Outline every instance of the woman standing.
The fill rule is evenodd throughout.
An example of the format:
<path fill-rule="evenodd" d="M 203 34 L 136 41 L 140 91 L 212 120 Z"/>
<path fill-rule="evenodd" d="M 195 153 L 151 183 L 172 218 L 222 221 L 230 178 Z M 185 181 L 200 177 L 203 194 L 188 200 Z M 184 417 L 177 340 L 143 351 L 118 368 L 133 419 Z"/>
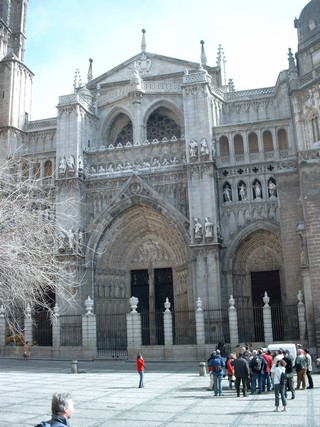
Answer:
<path fill-rule="evenodd" d="M 285 370 L 286 362 L 282 359 L 278 361 L 272 366 L 271 371 L 274 375 L 274 381 L 275 403 L 275 408 L 274 412 L 278 412 L 279 404 L 279 392 L 281 397 L 283 408 L 283 412 L 287 412 L 286 408 L 287 404 L 285 396 L 286 388 L 286 377 Z"/>
<path fill-rule="evenodd" d="M 145 365 L 144 360 L 141 354 L 138 354 L 137 357 L 136 362 L 137 372 L 139 373 L 140 379 L 139 384 L 139 388 L 143 388 L 144 386 L 144 367 Z"/>

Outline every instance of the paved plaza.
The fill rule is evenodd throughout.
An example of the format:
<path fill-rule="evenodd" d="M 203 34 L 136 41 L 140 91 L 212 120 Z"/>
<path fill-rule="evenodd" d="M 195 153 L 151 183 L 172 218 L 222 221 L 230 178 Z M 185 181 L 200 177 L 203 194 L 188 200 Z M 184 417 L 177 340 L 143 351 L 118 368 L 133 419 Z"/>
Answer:
<path fill-rule="evenodd" d="M 75 411 L 71 423 L 72 427 L 96 427 L 101 426 L 124 427 L 153 427 L 244 426 L 278 425 L 295 427 L 308 426 L 320 426 L 320 375 L 316 371 L 313 376 L 315 385 L 314 390 L 297 391 L 295 400 L 288 400 L 288 413 L 274 413 L 274 392 L 237 398 L 234 390 L 228 390 L 227 379 L 223 380 L 223 397 L 213 397 L 213 392 L 208 390 L 209 376 L 199 376 L 198 364 L 190 362 L 146 362 L 145 388 L 138 389 L 138 375 L 135 371 L 135 362 L 121 361 L 79 361 L 78 366 L 80 373 L 71 374 L 71 361 L 31 360 L 27 362 L 21 360 L 0 358 L 0 391 L 1 395 L 0 416 L 0 426 L 33 426 L 38 422 L 49 419 L 51 397 L 54 392 L 71 392 L 75 402 Z"/>

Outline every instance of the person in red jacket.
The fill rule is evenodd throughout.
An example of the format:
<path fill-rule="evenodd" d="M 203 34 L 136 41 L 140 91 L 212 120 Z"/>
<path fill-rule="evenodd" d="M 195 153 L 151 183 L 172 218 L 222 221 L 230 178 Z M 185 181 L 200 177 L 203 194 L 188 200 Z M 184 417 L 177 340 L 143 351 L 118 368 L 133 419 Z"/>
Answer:
<path fill-rule="evenodd" d="M 139 384 L 139 388 L 143 388 L 144 386 L 144 369 L 145 363 L 143 358 L 141 354 L 138 354 L 137 357 L 136 362 L 137 372 L 139 373 L 140 379 Z"/>

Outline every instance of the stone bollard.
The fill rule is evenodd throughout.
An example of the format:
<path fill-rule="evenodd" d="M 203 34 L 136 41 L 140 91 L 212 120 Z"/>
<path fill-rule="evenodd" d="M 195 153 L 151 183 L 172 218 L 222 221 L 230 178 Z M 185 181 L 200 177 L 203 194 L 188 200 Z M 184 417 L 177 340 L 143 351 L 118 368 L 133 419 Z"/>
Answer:
<path fill-rule="evenodd" d="M 78 362 L 77 360 L 73 360 L 71 363 L 71 373 L 73 374 L 77 374 L 78 372 Z"/>
<path fill-rule="evenodd" d="M 206 362 L 199 362 L 199 375 L 202 376 L 206 376 Z"/>

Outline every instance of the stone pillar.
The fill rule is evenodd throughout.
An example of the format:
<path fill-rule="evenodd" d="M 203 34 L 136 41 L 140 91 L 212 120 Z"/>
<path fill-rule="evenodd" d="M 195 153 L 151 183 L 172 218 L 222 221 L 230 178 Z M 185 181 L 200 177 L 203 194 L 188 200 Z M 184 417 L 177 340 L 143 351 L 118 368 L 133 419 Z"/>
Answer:
<path fill-rule="evenodd" d="M 60 319 L 59 310 L 60 310 L 57 304 L 55 304 L 53 311 L 54 311 L 54 315 L 52 317 L 52 344 L 53 354 L 56 358 L 57 357 L 59 356 L 60 348 L 61 337 L 60 330 Z"/>
<path fill-rule="evenodd" d="M 230 341 L 231 349 L 236 347 L 236 346 L 239 342 L 238 327 L 238 323 L 237 312 L 235 308 L 235 301 L 232 295 L 231 294 L 229 301 L 229 306 L 230 304 L 229 311 L 229 321 Z"/>
<path fill-rule="evenodd" d="M 263 299 L 264 304 L 263 309 L 263 314 L 264 334 L 265 344 L 272 343 L 273 341 L 272 320 L 271 313 L 271 308 L 269 305 L 270 298 L 268 296 L 267 292 L 265 292 Z"/>
<path fill-rule="evenodd" d="M 205 343 L 205 336 L 204 319 L 204 315 L 202 307 L 202 302 L 200 298 L 199 297 L 197 301 L 196 302 L 197 309 L 196 310 L 195 316 L 196 322 L 196 335 L 197 349 L 197 353 L 198 359 L 201 359 L 206 358 Z"/>
<path fill-rule="evenodd" d="M 141 353 L 142 340 L 141 327 L 141 318 L 140 313 L 137 312 L 137 306 L 139 301 L 137 297 L 132 296 L 129 300 L 131 312 L 127 314 L 126 319 L 127 317 L 127 339 L 128 355 L 129 359 L 135 359 L 137 353 Z"/>
<path fill-rule="evenodd" d="M 1 305 L 0 310 L 0 349 L 5 349 L 6 341 L 5 342 L 6 334 L 6 325 L 5 310 L 3 305 Z M 3 350 L 2 355 L 4 352 Z"/>
<path fill-rule="evenodd" d="M 93 300 L 89 296 L 85 302 L 86 313 L 82 317 L 82 344 L 83 352 L 85 357 L 93 358 L 96 357 L 96 350 L 97 346 L 96 339 L 96 317 L 93 312 L 92 313 L 94 304 Z"/>
<path fill-rule="evenodd" d="M 25 310 L 24 327 L 24 342 L 26 342 L 28 341 L 31 346 L 33 341 L 32 336 L 32 325 L 31 308 L 29 304 L 28 305 Z"/>
<path fill-rule="evenodd" d="M 164 328 L 164 342 L 165 346 L 172 346 L 173 344 L 173 340 L 172 319 L 172 314 L 170 310 L 171 304 L 168 299 L 167 297 L 166 300 L 164 304 L 165 308 L 165 310 L 163 314 Z"/>
<path fill-rule="evenodd" d="M 306 327 L 305 310 L 305 306 L 303 302 L 303 296 L 301 290 L 299 290 L 299 292 L 297 296 L 298 301 L 298 315 L 299 327 L 299 331 L 300 341 L 301 341 L 305 340 L 306 336 Z"/>

